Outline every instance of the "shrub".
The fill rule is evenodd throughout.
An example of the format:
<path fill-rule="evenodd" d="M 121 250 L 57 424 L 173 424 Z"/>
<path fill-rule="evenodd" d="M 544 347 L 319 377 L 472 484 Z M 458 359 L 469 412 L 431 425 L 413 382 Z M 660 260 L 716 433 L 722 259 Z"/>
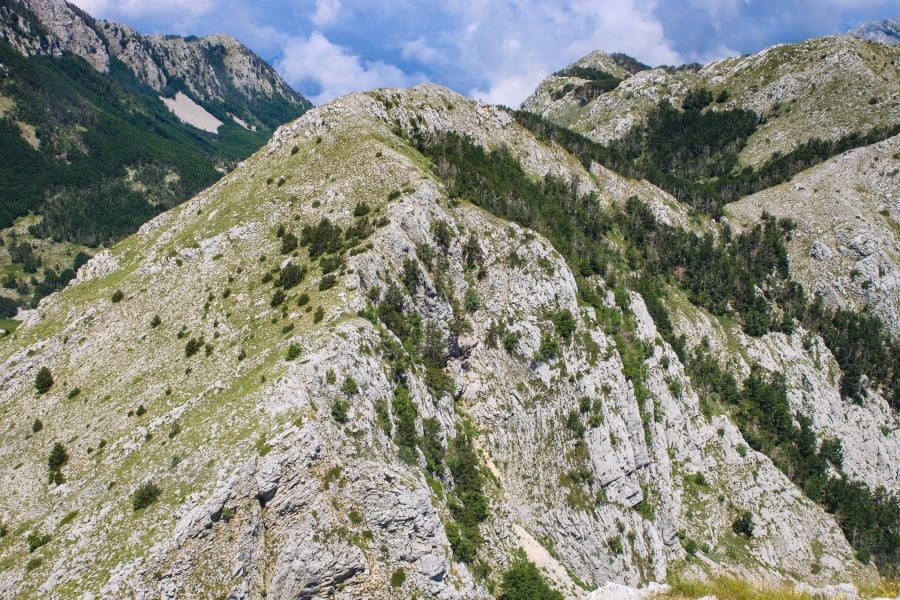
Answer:
<path fill-rule="evenodd" d="M 286 298 L 284 291 L 281 289 L 277 289 L 274 293 L 270 302 L 271 307 L 275 308 L 283 304 Z"/>
<path fill-rule="evenodd" d="M 752 515 L 749 511 L 745 511 L 732 522 L 732 531 L 737 535 L 743 535 L 748 538 L 753 537 L 754 525 Z"/>
<path fill-rule="evenodd" d="M 203 347 L 205 343 L 203 337 L 199 338 L 191 338 L 187 343 L 185 347 L 185 356 L 190 357 L 197 353 Z"/>
<path fill-rule="evenodd" d="M 156 484 L 151 481 L 143 484 L 137 488 L 132 497 L 132 502 L 133 510 L 136 511 L 146 508 L 157 500 L 161 493 L 161 489 Z"/>
<path fill-rule="evenodd" d="M 325 291 L 332 288 L 336 283 L 336 276 L 333 274 L 327 274 L 322 277 L 319 283 L 318 287 L 319 291 Z"/>
<path fill-rule="evenodd" d="M 510 565 L 509 569 L 503 574 L 502 583 L 503 592 L 500 598 L 504 600 L 563 600 L 561 593 L 549 587 L 537 567 L 526 558 L 520 551 Z"/>
<path fill-rule="evenodd" d="M 146 413 L 146 409 L 143 404 L 140 404 L 137 408 L 135 412 L 136 415 L 140 417 L 141 416 Z"/>
<path fill-rule="evenodd" d="M 58 485 L 64 482 L 64 478 L 61 471 L 62 467 L 68 462 L 69 457 L 62 443 L 56 442 L 52 449 L 48 459 L 49 482 L 54 485 Z"/>
<path fill-rule="evenodd" d="M 113 303 L 117 303 L 122 301 L 124 297 L 124 293 L 120 290 L 116 290 L 111 296 L 111 300 Z"/>
<path fill-rule="evenodd" d="M 474 312 L 478 310 L 480 306 L 480 299 L 476 291 L 473 287 L 469 287 L 466 291 L 464 298 L 464 306 L 467 312 Z"/>
<path fill-rule="evenodd" d="M 567 309 L 555 312 L 551 316 L 551 320 L 557 333 L 563 338 L 569 340 L 576 327 L 576 323 L 573 314 Z"/>
<path fill-rule="evenodd" d="M 31 428 L 33 433 L 37 433 L 43 429 L 43 424 L 41 420 L 39 419 L 35 419 L 32 424 Z"/>
<path fill-rule="evenodd" d="M 282 242 L 281 247 L 281 254 L 288 254 L 296 249 L 298 245 L 298 239 L 293 233 L 287 232 L 281 238 Z"/>
<path fill-rule="evenodd" d="M 310 297 L 308 293 L 305 292 L 300 294 L 297 301 L 297 305 L 301 307 L 305 305 L 310 301 Z"/>
<path fill-rule="evenodd" d="M 323 307 L 320 306 L 316 308 L 316 309 L 313 316 L 313 321 L 314 323 L 318 323 L 323 320 L 324 316 L 324 311 Z"/>
<path fill-rule="evenodd" d="M 353 212 L 353 217 L 361 217 L 366 215 L 370 212 L 370 208 L 368 204 L 364 202 L 358 202 L 355 206 Z"/>
<path fill-rule="evenodd" d="M 567 415 L 565 422 L 567 428 L 572 431 L 575 436 L 580 438 L 585 434 L 585 427 L 580 416 L 579 412 L 573 409 Z"/>
<path fill-rule="evenodd" d="M 289 289 L 300 283 L 306 275 L 307 270 L 306 266 L 301 267 L 296 265 L 292 262 L 290 262 L 281 269 L 279 281 L 280 285 L 285 289 Z"/>
<path fill-rule="evenodd" d="M 331 414 L 335 421 L 341 424 L 346 423 L 348 419 L 347 414 L 349 406 L 348 401 L 338 398 L 333 401 L 331 408 Z"/>
<path fill-rule="evenodd" d="M 51 536 L 48 534 L 42 534 L 37 531 L 31 531 L 27 537 L 26 540 L 28 546 L 29 552 L 34 552 L 36 549 L 45 545 L 50 542 Z"/>
<path fill-rule="evenodd" d="M 159 326 L 161 324 L 161 320 L 160 316 L 157 314 L 152 317 L 150 324 L 151 328 L 155 328 Z"/>
<path fill-rule="evenodd" d="M 405 571 L 401 568 L 397 568 L 393 573 L 391 577 L 391 587 L 398 588 L 402 586 L 406 579 Z"/>
<path fill-rule="evenodd" d="M 301 351 L 300 345 L 296 343 L 292 343 L 289 347 L 285 358 L 288 362 L 296 359 L 300 355 Z"/>
<path fill-rule="evenodd" d="M 358 386 L 354 378 L 350 376 L 347 376 L 344 381 L 342 388 L 343 392 L 349 395 L 355 395 L 358 390 Z"/>
<path fill-rule="evenodd" d="M 31 559 L 26 563 L 25 570 L 27 572 L 31 571 L 40 567 L 43 563 L 43 559 L 40 557 L 36 557 Z"/>
<path fill-rule="evenodd" d="M 453 231 L 449 224 L 443 220 L 437 220 L 432 223 L 431 230 L 436 243 L 444 253 L 446 253 L 453 238 Z"/>
<path fill-rule="evenodd" d="M 558 343 L 554 336 L 544 333 L 542 336 L 541 342 L 539 350 L 535 353 L 534 360 L 538 362 L 546 362 L 552 359 L 557 355 L 558 349 Z"/>
<path fill-rule="evenodd" d="M 74 388 L 68 392 L 67 397 L 68 399 L 72 399 L 78 396 L 81 392 L 80 388 L 76 387 Z"/>
<path fill-rule="evenodd" d="M 53 377 L 50 369 L 46 367 L 42 367 L 38 372 L 35 379 L 35 387 L 38 393 L 41 394 L 45 393 L 50 390 L 54 383 Z"/>

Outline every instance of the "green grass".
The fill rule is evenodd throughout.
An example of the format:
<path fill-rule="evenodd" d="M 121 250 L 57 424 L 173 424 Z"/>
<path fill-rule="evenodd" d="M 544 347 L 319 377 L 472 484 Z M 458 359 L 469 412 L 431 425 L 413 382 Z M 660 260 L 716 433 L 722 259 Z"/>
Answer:
<path fill-rule="evenodd" d="M 21 322 L 13 319 L 4 319 L 0 318 L 0 329 L 4 329 L 9 333 L 13 333 L 17 329 Z"/>
<path fill-rule="evenodd" d="M 721 600 L 814 600 L 810 594 L 797 592 L 788 587 L 757 587 L 746 581 L 724 577 L 720 577 L 709 581 L 701 581 L 683 580 L 675 578 L 668 582 L 672 589 L 663 597 L 676 599 L 699 598 L 712 595 Z"/>

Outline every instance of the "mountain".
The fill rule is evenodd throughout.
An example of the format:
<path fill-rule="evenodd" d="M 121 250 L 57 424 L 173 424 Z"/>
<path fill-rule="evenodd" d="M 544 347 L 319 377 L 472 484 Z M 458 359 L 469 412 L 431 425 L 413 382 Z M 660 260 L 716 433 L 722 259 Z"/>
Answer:
<path fill-rule="evenodd" d="M 692 90 L 706 89 L 714 95 L 706 103 L 706 111 L 719 112 L 737 109 L 751 110 L 761 122 L 743 142 L 738 157 L 739 164 L 758 167 L 777 154 L 786 155 L 812 139 L 835 141 L 851 133 L 865 133 L 877 127 L 895 127 L 900 120 L 900 104 L 895 85 L 900 75 L 896 48 L 847 36 L 833 36 L 771 47 L 753 55 L 719 60 L 706 65 L 644 69 L 632 74 L 626 71 L 610 69 L 602 53 L 593 53 L 544 80 L 533 95 L 523 102 L 523 109 L 546 117 L 596 141 L 606 143 L 622 139 L 636 123 L 643 121 L 663 101 L 680 108 Z"/>
<path fill-rule="evenodd" d="M 704 66 L 622 69 L 607 55 L 596 51 L 544 80 L 522 107 L 558 126 L 569 128 L 607 146 L 632 176 L 647 179 L 692 205 L 695 210 L 717 217 L 744 215 L 752 193 L 761 192 L 767 212 L 798 220 L 799 229 L 789 248 L 793 271 L 809 292 L 819 291 L 831 307 L 874 310 L 896 336 L 900 335 L 900 300 L 896 286 L 900 273 L 896 223 L 896 188 L 893 171 L 884 161 L 891 161 L 900 127 L 900 100 L 894 83 L 900 79 L 900 49 L 850 37 L 837 36 L 809 40 L 800 44 L 776 46 L 750 56 L 720 60 Z M 788 181 L 793 175 L 822 162 L 816 182 Z M 857 160 L 834 158 L 857 147 Z M 737 223 L 755 223 L 763 210 L 757 210 L 749 221 L 738 218 Z M 862 150 L 879 141 L 883 150 Z M 830 210 L 816 212 L 824 204 Z"/>
<path fill-rule="evenodd" d="M 62 0 L 29 0 L 0 2 L 0 135 L 2 142 L 0 229 L 6 229 L 31 212 L 41 217 L 6 233 L 7 246 L 28 244 L 45 265 L 54 265 L 57 252 L 49 240 L 79 243 L 75 251 L 114 241 L 131 233 L 150 218 L 199 192 L 264 143 L 277 126 L 302 114 L 311 104 L 283 82 L 274 70 L 241 44 L 223 35 L 184 39 L 175 36 L 141 35 L 125 25 L 97 20 Z M 24 251 L 10 253 L 5 283 L 21 299 L 36 302 L 43 295 L 26 282 L 35 269 L 22 257 Z M 38 273 L 40 285 L 57 278 L 68 265 L 62 264 L 49 276 Z M 19 229 L 28 229 L 41 240 L 20 235 Z"/>
<path fill-rule="evenodd" d="M 848 35 L 850 35 L 875 42 L 890 45 L 896 45 L 900 44 L 900 19 L 893 18 L 883 20 L 865 24 L 848 31 Z"/>
<path fill-rule="evenodd" d="M 0 344 L 0 454 L 10 467 L 0 472 L 0 597 L 459 598 L 582 598 L 606 580 L 631 585 L 668 580 L 677 595 L 694 597 L 744 579 L 786 595 L 801 583 L 814 593 L 847 593 L 896 572 L 899 545 L 900 351 L 878 319 L 816 304 L 792 277 L 788 249 L 804 224 L 751 213 L 772 200 L 750 195 L 740 228 L 698 212 L 652 182 L 620 173 L 642 165 L 537 117 L 476 102 L 434 85 L 404 90 L 378 90 L 339 98 L 278 129 L 263 148 L 192 199 L 163 213 L 83 266 L 70 286 L 47 297 Z M 802 175 L 810 186 L 895 151 L 882 141 L 829 158 Z M 644 67 L 621 57 L 609 60 L 629 74 Z"/>

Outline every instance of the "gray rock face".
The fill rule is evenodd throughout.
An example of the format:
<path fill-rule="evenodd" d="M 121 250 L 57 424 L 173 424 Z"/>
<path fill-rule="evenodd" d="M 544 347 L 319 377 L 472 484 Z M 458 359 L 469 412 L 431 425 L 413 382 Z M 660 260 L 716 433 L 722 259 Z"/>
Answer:
<path fill-rule="evenodd" d="M 850 35 L 864 39 L 888 45 L 900 45 L 900 19 L 896 18 L 889 18 L 883 20 L 864 24 L 847 32 Z"/>
<path fill-rule="evenodd" d="M 44 55 L 59 56 L 66 52 L 82 57 L 98 72 L 109 73 L 111 59 L 115 58 L 127 65 L 138 79 L 160 93 L 166 92 L 170 84 L 180 82 L 186 93 L 199 103 L 222 101 L 235 93 L 249 100 L 261 98 L 271 102 L 282 102 L 299 107 L 309 107 L 308 101 L 290 88 L 271 67 L 244 46 L 227 36 L 220 34 L 188 39 L 158 34 L 143 36 L 127 25 L 96 19 L 62 0 L 22 0 L 19 16 L 13 16 L 11 9 L 0 10 L 0 35 L 25 56 Z M 221 57 L 224 75 L 210 61 L 211 54 Z M 234 116 L 253 122 L 253 115 L 242 113 Z M 265 127 L 274 127 L 280 123 L 265 122 Z"/>
<path fill-rule="evenodd" d="M 795 176 L 791 181 L 754 194 L 728 206 L 727 213 L 739 224 L 750 223 L 764 212 L 794 221 L 797 226 L 788 244 L 792 276 L 803 284 L 809 293 L 819 293 L 828 306 L 857 310 L 867 307 L 882 320 L 895 336 L 900 336 L 900 239 L 897 234 L 900 217 L 900 191 L 897 184 L 897 176 L 890 164 L 900 150 L 900 135 L 882 142 L 847 152 Z"/>
<path fill-rule="evenodd" d="M 688 577 L 732 572 L 762 580 L 800 580 L 823 586 L 869 575 L 831 516 L 803 496 L 766 456 L 752 451 L 727 416 L 707 416 L 677 354 L 662 340 L 640 294 L 619 297 L 598 280 L 607 297 L 601 311 L 580 304 L 575 276 L 562 256 L 541 236 L 448 194 L 397 128 L 460 132 L 489 148 L 507 147 L 534 178 L 556 173 L 610 205 L 625 201 L 612 191 L 643 189 L 606 171 L 594 176 L 557 147 L 543 143 L 510 121 L 508 114 L 430 85 L 403 91 L 384 90 L 341 98 L 280 129 L 264 149 L 193 200 L 145 225 L 140 232 L 91 262 L 78 282 L 41 303 L 32 320 L 0 342 L 0 398 L 8 428 L 0 433 L 0 455 L 22 465 L 0 471 L 0 520 L 54 534 L 39 566 L 26 570 L 22 536 L 1 544 L 0 596 L 99 592 L 109 597 L 350 598 L 424 597 L 470 599 L 490 597 L 489 585 L 453 552 L 454 524 L 464 483 L 450 467 L 431 467 L 425 452 L 447 452 L 459 435 L 469 435 L 483 481 L 487 517 L 480 527 L 479 562 L 495 585 L 520 547 L 570 599 L 587 595 L 575 580 L 594 587 L 609 581 L 632 585 L 665 580 L 679 564 Z M 793 404 L 814 403 L 817 428 L 861 441 L 847 456 L 847 469 L 863 480 L 896 485 L 897 444 L 895 436 L 869 443 L 873 430 L 889 422 L 881 404 L 870 404 L 845 417 L 833 400 L 833 364 L 816 338 L 822 356 L 805 358 L 801 333 L 746 342 L 748 358 L 788 372 Z M 283 255 L 279 226 L 296 235 L 325 218 L 342 229 L 354 224 L 363 201 L 375 226 L 344 252 L 328 286 L 321 259 L 310 260 L 305 246 Z M 442 339 L 448 352 L 442 387 L 409 353 L 423 343 L 399 338 L 375 307 L 390 291 L 392 305 L 428 339 Z M 603 326 L 605 314 L 628 318 L 645 378 L 638 386 L 618 349 L 621 330 Z M 706 314 L 685 312 L 678 327 L 727 351 L 729 339 Z M 535 357 L 557 311 L 570 311 L 576 328 L 552 357 Z M 58 438 L 70 451 L 63 486 L 47 485 L 47 451 Z M 153 481 L 163 490 L 157 502 L 135 512 L 128 496 L 143 481 Z M 302 281 L 285 291 L 272 278 L 293 261 L 308 268 Z M 735 535 L 731 525 L 742 511 L 752 512 L 756 532 L 750 539 Z M 34 394 L 34 377 L 41 365 L 51 369 L 57 382 L 46 394 Z M 663 193 L 648 198 L 675 223 L 686 217 Z M 474 243 L 483 255 L 477 269 L 467 264 L 464 249 Z M 695 541 L 698 557 L 685 564 L 687 540 Z M 35 415 L 44 420 L 44 433 L 28 432 Z M 518 334 L 505 348 L 499 330 Z M 109 302 L 113 289 L 123 290 L 123 302 Z M 188 353 L 191 340 L 201 340 L 202 351 Z M 288 297 L 273 307 L 276 288 Z M 470 290 L 479 301 L 465 305 Z"/>

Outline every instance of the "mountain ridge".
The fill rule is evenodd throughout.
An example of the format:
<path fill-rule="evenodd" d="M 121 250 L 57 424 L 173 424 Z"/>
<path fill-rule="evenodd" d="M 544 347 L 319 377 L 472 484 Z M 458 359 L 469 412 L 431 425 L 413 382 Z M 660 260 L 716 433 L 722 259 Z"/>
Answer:
<path fill-rule="evenodd" d="M 734 232 L 645 181 L 627 178 L 521 126 L 513 114 L 426 83 L 406 90 L 381 89 L 338 98 L 277 129 L 267 144 L 199 195 L 153 219 L 81 268 L 70 287 L 41 301 L 16 331 L 0 340 L 0 402 L 7 426 L 0 430 L 0 453 L 19 464 L 0 473 L 0 596 L 153 596 L 486 598 L 509 592 L 524 560 L 561 566 L 536 573 L 567 598 L 580 598 L 607 580 L 634 585 L 651 581 L 732 577 L 785 586 L 873 582 L 880 567 L 890 573 L 898 546 L 877 546 L 898 527 L 861 522 L 878 510 L 894 516 L 900 424 L 881 381 L 863 380 L 858 399 L 842 394 L 842 365 L 829 345 L 775 293 L 774 277 L 786 277 L 790 222 L 750 212 Z M 692 250 L 735 251 L 755 269 L 751 298 L 770 293 L 772 316 L 759 328 L 734 308 L 712 309 L 685 284 Z M 649 279 L 664 266 L 660 241 L 688 246 L 671 279 Z M 843 167 L 825 164 L 826 179 Z"/>
<path fill-rule="evenodd" d="M 275 71 L 238 42 L 221 35 L 190 39 L 162 35 L 142 36 L 126 25 L 97 20 L 60 0 L 30 0 L 0 3 L 0 136 L 2 143 L 0 222 L 0 273 L 4 287 L 0 291 L 0 316 L 12 316 L 16 305 L 34 306 L 43 296 L 65 284 L 80 264 L 73 259 L 133 232 L 148 219 L 205 188 L 264 143 L 277 126 L 302 114 L 311 104 L 288 87 Z"/>

